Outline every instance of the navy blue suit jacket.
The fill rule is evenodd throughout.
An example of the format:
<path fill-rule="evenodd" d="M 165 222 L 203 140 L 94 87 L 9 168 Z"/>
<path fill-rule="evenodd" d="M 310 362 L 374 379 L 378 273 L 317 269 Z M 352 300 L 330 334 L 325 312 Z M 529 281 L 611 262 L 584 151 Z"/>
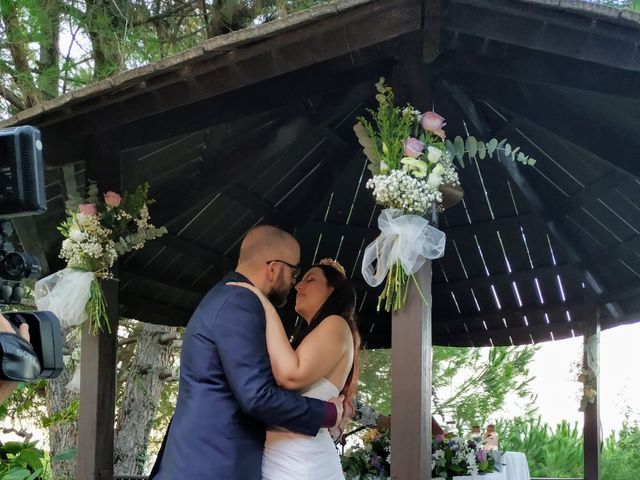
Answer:
<path fill-rule="evenodd" d="M 262 455 L 267 424 L 281 426 L 291 431 L 309 435 L 316 435 L 324 419 L 325 403 L 277 387 L 273 378 L 266 346 L 264 309 L 258 299 L 250 290 L 224 285 L 229 281 L 248 281 L 241 275 L 233 271 L 206 294 L 189 321 L 183 340 L 180 369 L 180 383 L 176 409 L 151 475 L 153 480 L 260 480 Z"/>

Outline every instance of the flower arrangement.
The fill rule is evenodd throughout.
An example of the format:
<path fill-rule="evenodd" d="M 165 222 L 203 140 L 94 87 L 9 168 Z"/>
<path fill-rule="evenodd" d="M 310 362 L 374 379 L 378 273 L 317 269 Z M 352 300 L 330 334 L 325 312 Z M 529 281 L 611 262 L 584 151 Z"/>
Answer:
<path fill-rule="evenodd" d="M 94 333 L 110 329 L 107 319 L 104 296 L 98 280 L 112 278 L 111 269 L 118 258 L 126 253 L 142 248 L 147 241 L 160 237 L 168 232 L 165 227 L 156 227 L 149 222 L 148 206 L 154 202 L 148 198 L 149 185 L 140 185 L 133 193 L 126 193 L 122 196 L 112 191 L 107 192 L 100 198 L 97 185 L 91 182 L 82 203 L 73 200 L 67 203 L 67 217 L 58 228 L 64 237 L 59 255 L 67 262 L 67 268 L 37 282 L 35 292 L 37 307 L 55 312 L 65 326 L 78 324 L 88 318 L 90 322 L 90 330 Z"/>
<path fill-rule="evenodd" d="M 370 429 L 363 437 L 364 448 L 351 450 L 345 455 L 341 456 L 343 471 L 347 480 L 380 480 L 390 478 L 391 447 L 390 442 L 390 435 L 388 431 L 381 432 L 376 429 Z"/>
<path fill-rule="evenodd" d="M 432 441 L 432 478 L 440 477 L 449 480 L 454 476 L 475 475 L 495 471 L 495 455 L 501 455 L 497 452 L 491 452 L 485 449 L 481 436 L 474 436 L 467 439 L 459 437 L 446 437 L 438 434 Z M 347 480 L 379 480 L 391 478 L 391 449 L 389 432 L 380 432 L 373 428 L 363 438 L 364 448 L 351 450 L 341 458 L 344 473 Z"/>
<path fill-rule="evenodd" d="M 466 140 L 458 136 L 451 141 L 447 139 L 444 129 L 447 121 L 437 113 L 432 111 L 422 113 L 409 104 L 402 108 L 394 104 L 394 93 L 382 77 L 376 85 L 378 108 L 367 110 L 370 118 L 358 117 L 354 130 L 369 162 L 368 168 L 374 176 L 367 182 L 367 188 L 371 189 L 376 202 L 385 208 L 379 222 L 383 234 L 370 247 L 370 253 L 363 262 L 363 277 L 372 286 L 377 286 L 386 278 L 386 284 L 379 298 L 378 311 L 383 303 L 386 311 L 399 310 L 404 306 L 408 290 L 408 280 L 423 265 L 426 258 L 435 259 L 443 255 L 446 238 L 441 231 L 439 236 L 423 217 L 432 208 L 442 209 L 457 202 L 462 196 L 456 163 L 464 168 L 464 158 L 481 159 L 492 157 L 498 152 L 525 165 L 535 165 L 535 160 L 503 140 L 492 139 L 486 143 L 470 135 Z M 421 251 L 403 248 L 401 243 L 420 249 L 426 237 L 432 241 Z M 377 260 L 377 274 L 372 274 L 374 260 Z M 388 228 L 388 233 L 383 230 L 383 222 Z"/>
<path fill-rule="evenodd" d="M 440 477 L 450 480 L 455 476 L 474 475 L 491 472 L 495 470 L 495 461 L 493 455 L 484 448 L 481 437 L 472 437 L 467 439 L 458 437 L 452 437 L 448 438 L 442 435 L 437 435 L 432 442 L 432 477 Z"/>

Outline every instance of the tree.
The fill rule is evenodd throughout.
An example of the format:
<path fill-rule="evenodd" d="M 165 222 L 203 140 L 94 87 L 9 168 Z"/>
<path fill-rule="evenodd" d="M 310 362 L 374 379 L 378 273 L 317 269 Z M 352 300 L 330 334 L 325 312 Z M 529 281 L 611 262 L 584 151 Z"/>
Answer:
<path fill-rule="evenodd" d="M 432 379 L 433 391 L 432 409 L 435 415 L 456 421 L 458 428 L 467 428 L 474 424 L 484 424 L 502 408 L 509 393 L 516 395 L 527 402 L 527 408 L 531 409 L 533 399 L 529 386 L 532 378 L 529 373 L 528 366 L 537 349 L 533 347 L 497 347 L 489 349 L 444 347 L 435 346 L 433 350 Z M 384 413 L 391 413 L 391 350 L 372 350 L 361 352 L 361 369 L 359 393 L 362 399 Z"/>

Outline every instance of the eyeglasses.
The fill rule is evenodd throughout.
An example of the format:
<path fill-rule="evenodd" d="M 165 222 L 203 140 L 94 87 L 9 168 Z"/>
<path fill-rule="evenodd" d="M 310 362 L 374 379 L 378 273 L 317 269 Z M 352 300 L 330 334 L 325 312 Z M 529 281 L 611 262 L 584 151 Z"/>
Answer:
<path fill-rule="evenodd" d="M 300 265 L 294 265 L 283 260 L 278 259 L 274 259 L 266 262 L 268 264 L 269 264 L 273 262 L 278 262 L 283 264 L 291 268 L 292 270 L 292 275 L 294 280 L 297 280 L 301 273 L 301 270 Z"/>

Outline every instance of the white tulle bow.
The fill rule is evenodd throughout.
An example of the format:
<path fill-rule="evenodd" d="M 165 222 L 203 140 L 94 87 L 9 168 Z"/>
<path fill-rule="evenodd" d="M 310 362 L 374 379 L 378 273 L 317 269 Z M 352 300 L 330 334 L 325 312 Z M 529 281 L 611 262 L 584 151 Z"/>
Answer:
<path fill-rule="evenodd" d="M 371 286 L 378 286 L 384 281 L 391 266 L 399 262 L 407 275 L 417 272 L 424 264 L 427 259 L 437 259 L 444 255 L 446 240 L 446 234 L 430 225 L 426 219 L 417 215 L 404 215 L 402 211 L 397 209 L 384 209 L 377 220 L 381 233 L 366 249 L 363 257 L 362 274 L 366 282 Z M 374 270 L 374 264 L 377 260 L 376 266 Z"/>
<path fill-rule="evenodd" d="M 53 312 L 59 319 L 64 328 L 80 324 L 86 320 L 88 316 L 85 308 L 91 296 L 91 283 L 95 276 L 93 272 L 87 272 L 67 268 L 46 277 L 36 282 L 34 293 L 37 309 Z"/>

